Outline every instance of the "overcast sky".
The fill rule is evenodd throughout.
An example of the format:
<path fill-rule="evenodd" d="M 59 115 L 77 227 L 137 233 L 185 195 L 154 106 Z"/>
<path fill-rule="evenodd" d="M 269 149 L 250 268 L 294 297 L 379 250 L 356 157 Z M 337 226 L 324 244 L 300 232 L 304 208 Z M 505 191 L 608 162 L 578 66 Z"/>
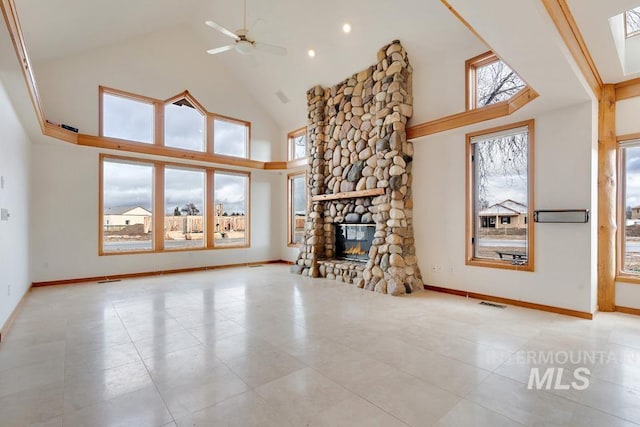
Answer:
<path fill-rule="evenodd" d="M 509 146 L 512 151 L 505 153 L 491 140 L 478 142 L 478 145 L 482 144 L 485 159 L 483 164 L 478 156 L 476 162 L 476 168 L 484 168 L 486 181 L 485 182 L 486 193 L 481 195 L 489 206 L 499 203 L 508 199 L 527 205 L 528 199 L 526 160 L 527 153 L 526 150 L 527 144 L 526 137 L 521 137 Z M 492 145 L 493 150 L 489 151 L 488 143 Z"/>
<path fill-rule="evenodd" d="M 629 147 L 625 149 L 626 165 L 626 207 L 635 207 L 640 206 L 640 147 Z"/>
<path fill-rule="evenodd" d="M 152 209 L 153 168 L 147 165 L 117 161 L 104 161 L 104 209 L 140 206 L 148 210 Z M 103 104 L 104 111 L 103 132 L 105 136 L 153 144 L 154 114 L 154 105 L 104 93 Z M 170 104 L 165 107 L 165 145 L 175 147 L 199 151 L 205 151 L 204 127 L 206 119 L 195 108 Z M 165 210 L 167 214 L 173 214 L 175 207 L 183 208 L 187 203 L 194 203 L 200 212 L 204 212 L 204 191 L 205 172 L 167 167 L 165 178 Z M 215 204 L 223 203 L 226 213 L 243 213 L 247 210 L 244 205 L 246 180 L 245 176 L 216 173 L 215 186 Z M 214 133 L 216 152 L 220 154 L 246 156 L 246 126 L 224 120 L 215 119 Z"/>
<path fill-rule="evenodd" d="M 296 214 L 300 214 L 302 215 L 306 214 L 305 191 L 306 193 L 305 184 L 305 176 L 303 175 L 298 177 L 297 177 L 292 180 L 292 191 L 293 195 L 292 199 L 293 209 Z"/>
<path fill-rule="evenodd" d="M 106 160 L 104 164 L 104 209 L 139 206 L 152 211 L 153 168 L 148 165 L 118 161 Z M 200 212 L 204 212 L 204 188 L 205 172 L 187 169 L 165 168 L 165 214 L 173 215 L 175 207 L 183 208 L 187 203 L 194 203 Z M 223 203 L 223 210 L 229 213 L 246 213 L 245 200 L 245 191 L 248 179 L 246 176 L 215 172 L 215 204 Z"/>

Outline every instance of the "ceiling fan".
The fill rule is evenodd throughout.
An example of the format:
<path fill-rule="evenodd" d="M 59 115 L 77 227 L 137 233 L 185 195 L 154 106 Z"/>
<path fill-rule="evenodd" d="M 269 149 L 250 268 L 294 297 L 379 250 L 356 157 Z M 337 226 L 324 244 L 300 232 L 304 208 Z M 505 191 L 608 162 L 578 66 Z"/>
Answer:
<path fill-rule="evenodd" d="M 206 25 L 235 40 L 235 44 L 220 47 L 207 50 L 207 53 L 212 54 L 218 54 L 226 51 L 235 49 L 238 53 L 245 54 L 250 54 L 254 49 L 277 55 L 284 56 L 287 52 L 286 48 L 269 44 L 258 42 L 248 37 L 248 31 L 246 23 L 246 0 L 244 0 L 244 13 L 243 28 L 238 30 L 234 33 L 221 25 L 209 20 L 205 22 Z"/>

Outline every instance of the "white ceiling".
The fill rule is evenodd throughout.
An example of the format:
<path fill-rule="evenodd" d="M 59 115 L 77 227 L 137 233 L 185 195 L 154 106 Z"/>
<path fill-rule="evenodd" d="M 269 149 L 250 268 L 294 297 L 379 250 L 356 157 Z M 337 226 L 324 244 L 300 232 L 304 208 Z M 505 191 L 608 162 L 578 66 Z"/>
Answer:
<path fill-rule="evenodd" d="M 262 42 L 284 46 L 289 50 L 286 57 L 271 56 L 260 52 L 245 57 L 232 51 L 207 58 L 212 67 L 224 66 L 244 85 L 258 103 L 268 112 L 284 131 L 295 129 L 306 123 L 306 91 L 315 84 L 332 85 L 375 62 L 376 50 L 395 39 L 399 39 L 407 49 L 414 69 L 414 88 L 424 90 L 426 77 L 433 69 L 433 62 L 462 54 L 469 58 L 488 49 L 438 0 L 247 0 L 250 37 Z M 204 20 L 212 20 L 232 30 L 242 27 L 242 0 L 115 0 L 96 2 L 81 0 L 15 0 L 29 53 L 37 69 L 41 63 L 78 54 L 89 49 L 121 42 L 144 34 L 181 26 L 195 33 L 203 51 L 207 49 L 229 44 L 230 39 L 204 25 Z M 452 4 L 508 63 L 550 103 L 577 102 L 585 99 L 583 88 L 576 82 L 574 69 L 540 0 L 522 0 L 518 8 L 510 7 L 512 0 L 489 0 L 479 7 L 474 3 L 450 0 Z M 624 80 L 609 29 L 608 17 L 634 6 L 639 0 L 569 0 L 572 10 L 605 81 Z M 416 104 L 416 118 L 420 120 L 435 118 L 441 111 L 429 111 Z M 344 22 L 350 22 L 354 30 L 348 36 L 340 30 Z M 275 96 L 281 90 L 291 101 L 285 105 Z M 316 50 L 317 56 L 312 59 L 305 54 L 310 47 Z"/>
<path fill-rule="evenodd" d="M 415 70 L 427 70 L 429 61 L 452 51 L 463 50 L 479 53 L 487 49 L 437 0 L 273 0 L 267 1 L 247 0 L 248 22 L 251 37 L 262 42 L 284 46 L 289 50 L 285 58 L 257 52 L 250 56 L 243 56 L 231 51 L 210 58 L 211 67 L 222 65 L 230 70 L 285 130 L 299 128 L 306 120 L 306 90 L 316 84 L 334 84 L 375 62 L 377 50 L 395 39 L 400 39 L 409 52 Z M 89 2 L 82 0 L 16 0 L 28 50 L 37 72 L 38 64 L 76 54 L 91 48 L 116 43 L 141 35 L 188 23 L 202 42 L 203 54 L 205 49 L 226 45 L 232 40 L 204 25 L 204 20 L 213 20 L 232 30 L 242 27 L 242 0 L 113 0 L 101 2 Z M 340 31 L 344 22 L 351 22 L 354 31 L 347 35 Z M 291 101 L 285 105 L 274 95 L 281 90 Z M 312 47 L 318 55 L 312 60 L 306 53 Z"/>

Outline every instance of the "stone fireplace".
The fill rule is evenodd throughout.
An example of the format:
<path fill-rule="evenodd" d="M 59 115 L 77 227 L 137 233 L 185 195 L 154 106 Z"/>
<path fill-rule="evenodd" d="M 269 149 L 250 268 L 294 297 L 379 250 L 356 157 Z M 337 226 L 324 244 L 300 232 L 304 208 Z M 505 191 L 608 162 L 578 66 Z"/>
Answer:
<path fill-rule="evenodd" d="M 406 52 L 399 41 L 395 41 L 378 51 L 377 64 L 357 73 L 331 88 L 315 87 L 307 91 L 308 113 L 309 166 L 307 177 L 308 201 L 304 243 L 292 271 L 313 277 L 324 277 L 355 284 L 361 288 L 396 295 L 423 290 L 423 285 L 415 254 L 412 219 L 412 176 L 413 144 L 406 139 L 405 125 L 412 114 L 411 74 L 412 70 Z"/>

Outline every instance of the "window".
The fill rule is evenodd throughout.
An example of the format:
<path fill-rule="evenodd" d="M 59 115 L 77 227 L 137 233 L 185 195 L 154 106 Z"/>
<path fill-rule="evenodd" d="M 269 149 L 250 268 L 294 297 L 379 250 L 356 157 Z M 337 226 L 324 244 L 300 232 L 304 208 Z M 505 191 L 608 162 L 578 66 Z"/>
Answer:
<path fill-rule="evenodd" d="M 100 173 L 101 191 L 99 197 L 100 226 L 99 255 L 243 247 L 250 247 L 249 216 L 250 173 L 221 170 L 208 167 L 111 156 L 102 154 L 100 158 Z"/>
<path fill-rule="evenodd" d="M 619 228 L 621 231 L 621 250 L 619 267 L 620 273 L 635 274 L 640 274 L 640 140 L 622 143 L 620 148 L 621 182 L 620 200 L 621 210 L 621 223 Z"/>
<path fill-rule="evenodd" d="M 124 160 L 106 159 L 102 162 L 102 225 L 102 253 L 149 251 L 153 250 L 153 186 L 154 164 Z"/>
<path fill-rule="evenodd" d="M 627 37 L 635 36 L 640 34 L 640 6 L 625 12 L 625 33 Z"/>
<path fill-rule="evenodd" d="M 172 147 L 202 152 L 205 151 L 205 115 L 194 106 L 192 102 L 184 98 L 181 98 L 165 105 L 164 110 L 164 145 L 168 147 Z"/>
<path fill-rule="evenodd" d="M 307 137 L 306 132 L 308 130 L 304 127 L 288 134 L 288 160 L 294 160 L 307 157 Z"/>
<path fill-rule="evenodd" d="M 156 145 L 152 148 L 134 144 L 126 147 L 118 146 L 121 150 L 160 155 L 181 159 L 199 160 L 245 166 L 256 167 L 251 161 L 243 162 L 236 159 L 223 159 L 214 157 L 213 154 L 249 159 L 250 151 L 251 122 L 207 112 L 201 104 L 186 91 L 164 101 L 99 86 L 100 103 L 99 132 L 100 137 L 116 138 L 129 143 L 139 143 Z M 181 149 L 192 153 L 175 152 Z"/>
<path fill-rule="evenodd" d="M 101 136 L 152 144 L 154 141 L 154 107 L 153 102 L 149 102 L 131 97 L 123 96 L 105 91 L 101 88 L 102 93 L 101 102 L 102 111 L 101 124 Z"/>
<path fill-rule="evenodd" d="M 468 176 L 467 181 L 467 264 L 473 265 L 533 271 L 533 226 L 526 220 L 532 211 L 532 191 L 533 139 L 534 121 L 524 122 L 467 135 Z"/>
<path fill-rule="evenodd" d="M 232 119 L 223 118 L 216 116 L 213 121 L 213 129 L 214 153 L 222 155 L 245 158 L 249 158 L 249 123 Z"/>
<path fill-rule="evenodd" d="M 289 246 L 300 245 L 303 241 L 304 237 L 306 214 L 306 173 L 299 173 L 297 174 L 290 174 L 288 178 L 288 242 Z"/>
<path fill-rule="evenodd" d="M 214 247 L 246 247 L 249 243 L 248 208 L 249 204 L 248 200 L 249 178 L 249 174 L 238 172 L 216 171 L 214 174 L 214 208 L 215 212 L 214 221 Z"/>
<path fill-rule="evenodd" d="M 526 86 L 519 76 L 492 52 L 488 52 L 466 61 L 466 68 L 467 78 L 466 82 L 467 106 L 468 110 L 482 107 L 508 100 Z"/>
<path fill-rule="evenodd" d="M 165 167 L 165 203 L 164 234 L 165 238 L 164 245 L 166 250 L 179 249 L 204 248 L 206 239 L 205 228 L 206 221 L 205 196 L 205 189 L 206 171 L 202 170 L 173 167 Z"/>

